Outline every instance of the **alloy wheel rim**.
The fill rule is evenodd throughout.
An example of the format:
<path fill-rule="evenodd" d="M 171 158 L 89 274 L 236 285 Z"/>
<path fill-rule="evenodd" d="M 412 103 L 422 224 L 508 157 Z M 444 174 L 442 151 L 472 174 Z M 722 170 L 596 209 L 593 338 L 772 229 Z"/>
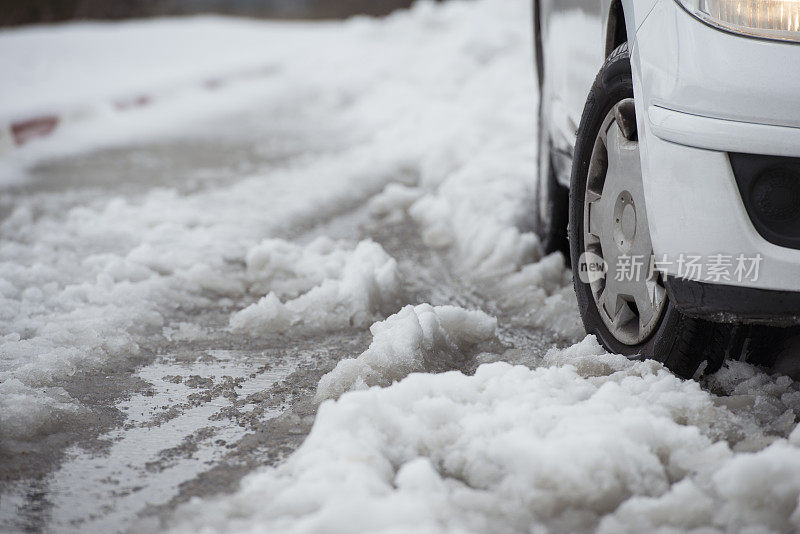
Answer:
<path fill-rule="evenodd" d="M 633 99 L 625 99 L 616 104 L 605 117 L 594 145 L 589 167 L 584 203 L 584 252 L 602 260 L 607 267 L 605 276 L 598 277 L 590 282 L 591 292 L 603 322 L 617 340 L 625 345 L 636 345 L 645 341 L 652 333 L 664 312 L 666 300 L 666 292 L 661 274 L 655 267 L 652 244 L 646 217 L 634 103 Z"/>

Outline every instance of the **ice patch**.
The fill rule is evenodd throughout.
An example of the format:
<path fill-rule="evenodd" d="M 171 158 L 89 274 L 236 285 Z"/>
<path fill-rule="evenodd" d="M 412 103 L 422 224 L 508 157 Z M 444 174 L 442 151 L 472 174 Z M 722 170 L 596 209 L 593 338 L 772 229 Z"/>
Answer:
<path fill-rule="evenodd" d="M 480 311 L 470 311 L 452 306 L 433 306 L 422 304 L 415 306 L 407 306 L 384 321 L 374 324 L 370 329 L 374 338 L 369 348 L 355 359 L 346 359 L 339 362 L 334 370 L 322 377 L 317 388 L 317 399 L 321 400 L 338 397 L 346 391 L 374 386 L 387 386 L 414 372 L 433 372 L 451 369 L 466 358 L 464 351 L 480 343 L 494 339 L 497 321 Z"/>
<path fill-rule="evenodd" d="M 392 386 L 352 392 L 322 404 L 307 442 L 284 464 L 248 476 L 236 494 L 218 499 L 192 503 L 179 510 L 173 532 L 412 532 L 528 533 L 533 532 L 629 532 L 682 531 L 705 528 L 707 532 L 788 532 L 800 529 L 800 450 L 782 435 L 761 435 L 750 416 L 734 414 L 695 382 L 680 380 L 654 361 L 632 362 L 621 356 L 605 354 L 592 337 L 564 351 L 552 350 L 546 358 L 549 367 L 529 368 L 499 363 L 480 366 L 473 377 L 459 373 L 413 374 Z M 730 448 L 746 433 L 760 435 L 761 447 L 754 452 L 738 453 Z"/>
<path fill-rule="evenodd" d="M 282 332 L 291 327 L 294 331 L 317 331 L 366 326 L 395 305 L 400 293 L 400 283 L 397 262 L 386 253 L 381 246 L 369 240 L 361 242 L 354 248 L 321 236 L 306 247 L 278 239 L 266 240 L 250 250 L 247 256 L 247 267 L 252 291 L 270 292 L 256 303 L 234 314 L 230 321 L 231 331 L 255 335 L 271 332 Z"/>

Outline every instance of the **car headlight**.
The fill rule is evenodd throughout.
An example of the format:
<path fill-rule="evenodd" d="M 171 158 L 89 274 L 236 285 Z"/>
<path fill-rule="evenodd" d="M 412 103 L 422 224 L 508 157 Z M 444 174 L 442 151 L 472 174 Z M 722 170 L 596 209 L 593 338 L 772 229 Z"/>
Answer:
<path fill-rule="evenodd" d="M 703 21 L 721 29 L 755 37 L 794 41 L 800 41 L 800 0 L 677 0 L 688 12 Z"/>

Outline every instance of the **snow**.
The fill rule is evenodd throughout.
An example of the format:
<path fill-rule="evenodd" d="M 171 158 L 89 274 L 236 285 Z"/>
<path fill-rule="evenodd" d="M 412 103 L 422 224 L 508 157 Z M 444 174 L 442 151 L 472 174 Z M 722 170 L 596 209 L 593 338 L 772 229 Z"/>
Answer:
<path fill-rule="evenodd" d="M 0 46 L 16 52 L 0 59 L 10 82 L 0 89 L 0 118 L 60 108 L 98 112 L 2 158 L 0 172 L 24 183 L 25 169 L 52 157 L 147 139 L 149 143 L 208 124 L 216 115 L 259 110 L 272 119 L 292 110 L 292 122 L 329 140 L 324 150 L 293 159 L 291 163 L 185 192 L 166 187 L 128 198 L 105 198 L 63 211 L 49 211 L 24 198 L 0 224 L 0 446 L 23 452 L 45 437 L 84 423 L 88 408 L 61 386 L 77 374 L 97 375 L 141 361 L 157 341 L 203 341 L 212 333 L 176 312 L 223 308 L 230 333 L 248 341 L 273 332 L 288 335 L 371 327 L 373 342 L 363 353 L 342 361 L 318 383 L 319 412 L 305 444 L 283 464 L 251 474 L 233 495 L 189 503 L 174 519 L 174 532 L 491 532 L 795 531 L 800 529 L 800 432 L 796 429 L 800 392 L 796 382 L 735 361 L 701 383 L 680 380 L 656 363 L 608 354 L 583 334 L 563 257 L 544 254 L 530 229 L 531 186 L 536 167 L 535 96 L 527 3 L 500 0 L 419 4 L 384 20 L 358 19 L 341 24 L 286 24 L 203 18 L 0 31 Z M 298 230 L 363 205 L 384 225 L 414 222 L 424 243 L 445 258 L 457 276 L 513 318 L 512 328 L 542 328 L 576 344 L 541 355 L 503 345 L 497 321 L 481 310 L 407 302 L 402 269 L 375 241 L 298 240 Z M 108 100 L 125 96 L 152 89 L 160 97 L 148 109 L 107 109 Z M 210 77 L 242 74 L 235 83 L 212 92 L 190 88 Z"/>
<path fill-rule="evenodd" d="M 229 324 L 235 333 L 249 333 L 256 336 L 265 332 L 280 332 L 290 328 L 294 331 L 333 330 L 354 327 L 367 327 L 384 310 L 392 309 L 399 297 L 400 283 L 397 262 L 386 253 L 381 246 L 369 240 L 360 242 L 355 248 L 350 249 L 325 237 L 321 237 L 304 247 L 279 239 L 266 240 L 250 250 L 247 255 L 247 268 L 251 286 L 269 288 L 269 293 L 254 304 L 234 314 Z"/>
<path fill-rule="evenodd" d="M 66 24 L 55 29 L 37 28 L 0 31 L 0 46 L 16 53 L 4 55 L 4 71 L 12 82 L 2 86 L 0 116 L 91 106 L 103 108 L 79 124 L 67 124 L 51 139 L 32 143 L 0 162 L 0 183 L 14 183 L 20 166 L 29 166 L 45 157 L 153 138 L 197 122 L 200 117 L 269 105 L 277 110 L 295 107 L 318 109 L 338 127 L 336 137 L 361 144 L 360 157 L 369 159 L 395 201 L 394 216 L 406 211 L 419 223 L 425 244 L 447 250 L 454 265 L 471 278 L 490 278 L 511 273 L 542 256 L 529 225 L 531 186 L 536 167 L 535 97 L 536 85 L 530 57 L 531 39 L 528 26 L 516 22 L 529 17 L 529 6 L 497 1 L 438 5 L 425 1 L 384 21 L 357 19 L 344 24 L 306 24 L 245 21 L 211 17 L 112 24 Z M 108 109 L 108 99 L 127 95 L 131 88 L 156 95 L 151 107 L 132 110 Z M 233 75 L 234 84 L 207 95 L 195 88 L 199 82 Z M 348 171 L 331 164 L 325 174 Z M 256 73 L 237 82 L 236 73 Z"/>
<path fill-rule="evenodd" d="M 141 342 L 168 326 L 169 316 L 180 307 L 189 309 L 225 298 L 241 298 L 245 291 L 248 276 L 234 267 L 265 237 L 302 221 L 312 220 L 359 195 L 367 195 L 383 179 L 372 176 L 353 161 L 336 176 L 325 175 L 325 188 L 319 187 L 320 170 L 330 169 L 329 160 L 271 176 L 283 184 L 279 192 L 265 176 L 252 176 L 225 188 L 213 188 L 180 197 L 175 191 L 155 191 L 140 199 L 114 199 L 100 206 L 74 208 L 65 214 L 48 213 L 35 217 L 31 207 L 22 203 L 0 226 L 5 239 L 0 246 L 0 336 L 0 381 L 19 380 L 27 389 L 27 395 L 18 390 L 14 403 L 23 403 L 14 413 L 15 427 L 28 430 L 31 439 L 38 435 L 39 417 L 48 417 L 45 412 L 25 410 L 25 402 L 37 407 L 52 386 L 74 374 L 122 364 L 141 355 Z M 394 285 L 392 262 L 383 255 L 376 266 L 375 284 Z M 365 292 L 363 298 L 369 300 L 368 288 L 353 286 L 362 280 L 357 264 L 339 281 L 345 291 Z M 372 321 L 352 307 L 356 321 Z M 374 251 L 374 246 L 361 246 L 364 259 Z M 332 288 L 323 284 L 317 295 Z M 61 420 L 53 413 L 54 423 Z M 4 438 L 10 435 L 0 429 Z"/>
<path fill-rule="evenodd" d="M 425 194 L 423 190 L 417 187 L 413 187 L 407 186 L 401 183 L 390 183 L 380 194 L 373 197 L 369 203 L 369 208 L 373 217 L 380 220 L 385 223 L 398 223 L 402 222 L 410 207 Z"/>
<path fill-rule="evenodd" d="M 493 157 L 482 162 L 478 156 L 467 166 L 452 175 L 432 193 L 423 197 L 410 207 L 409 214 L 421 225 L 423 241 L 432 248 L 448 248 L 462 272 L 479 277 L 489 277 L 513 272 L 525 264 L 541 258 L 541 250 L 536 238 L 532 233 L 519 231 L 519 227 L 527 213 L 525 205 L 519 202 L 520 198 L 529 197 L 530 193 L 525 187 L 531 178 L 520 172 L 515 173 Z M 528 171 L 533 168 L 532 164 L 524 168 Z"/>
<path fill-rule="evenodd" d="M 385 190 L 384 199 L 397 216 L 413 215 L 426 242 L 441 248 L 462 275 L 486 280 L 487 290 L 540 256 L 535 238 L 523 230 L 535 162 L 534 95 L 527 26 L 513 22 L 528 16 L 526 5 L 496 0 L 471 3 L 422 4 L 384 20 L 356 19 L 343 24 L 289 24 L 209 18 L 143 21 L 120 24 L 84 24 L 0 31 L 4 48 L 21 52 L 5 55 L 9 99 L 2 98 L 4 110 L 33 111 L 73 105 L 106 106 L 99 99 L 117 96 L 133 77 L 160 95 L 150 107 L 106 110 L 78 122 L 67 123 L 47 139 L 35 141 L 0 158 L 0 172 L 10 181 L 25 182 L 25 169 L 52 158 L 131 142 L 158 142 L 192 130 L 205 131 L 217 116 L 258 111 L 266 116 L 283 117 L 291 109 L 294 124 L 327 139 L 325 149 L 268 172 L 256 171 L 222 187 L 206 187 L 184 194 L 165 186 L 139 197 L 106 199 L 62 211 L 41 210 L 34 200 L 19 202 L 0 226 L 4 239 L 0 246 L 0 381 L 14 385 L 15 395 L 7 397 L 0 435 L 22 441 L 70 427 L 72 420 L 59 414 L 83 409 L 81 402 L 53 389 L 73 375 L 114 369 L 146 356 L 143 346 L 164 339 L 202 339 L 206 332 L 186 322 L 172 323 L 176 310 L 191 310 L 216 302 L 241 307 L 231 318 L 231 328 L 245 337 L 283 328 L 316 329 L 366 326 L 397 311 L 402 303 L 392 304 L 397 288 L 393 264 L 368 245 L 333 248 L 328 260 L 355 254 L 348 265 L 325 279 L 301 269 L 290 277 L 308 293 L 289 294 L 283 281 L 256 267 L 258 246 L 298 226 L 342 212 Z M 216 72 L 223 75 L 258 64 L 270 67 L 256 75 L 210 92 L 181 85 Z M 569 286 L 562 273 L 551 275 L 562 282 L 530 297 L 535 304 Z M 179 42 L 173 35 L 185 36 L 185 44 L 161 51 L 164 39 Z M 232 48 L 240 52 L 238 58 L 219 69 Z M 362 273 L 356 266 L 361 253 L 370 266 Z M 86 76 L 73 76 L 64 65 L 71 65 Z M 574 308 L 562 312 L 574 320 Z"/>
<path fill-rule="evenodd" d="M 217 17 L 193 17 L 179 22 L 167 19 L 148 22 L 82 23 L 9 29 L 0 32 L 0 69 L 4 74 L 4 82 L 0 86 L 0 123 L 55 113 L 84 113 L 95 107 L 132 101 L 141 96 L 150 96 L 183 90 L 184 86 L 233 77 L 254 76 L 273 68 L 274 48 L 285 30 L 291 32 L 291 24 L 270 24 Z"/>
<path fill-rule="evenodd" d="M 191 503 L 180 510 L 173 532 L 287 532 L 641 532 L 702 530 L 708 532 L 785 532 L 800 529 L 800 455 L 798 433 L 763 434 L 756 417 L 733 413 L 696 382 L 680 380 L 654 361 L 636 362 L 604 352 L 592 336 L 570 348 L 550 351 L 538 369 L 501 363 L 482 365 L 472 377 L 456 372 L 411 375 L 392 386 L 351 392 L 321 405 L 313 429 L 302 447 L 282 465 L 249 475 L 235 495 Z M 778 402 L 782 394 L 796 394 L 796 386 L 770 384 L 755 392 L 766 402 Z M 408 333 L 398 328 L 394 336 L 397 343 L 405 342 Z M 350 376 L 341 375 L 344 384 L 350 384 Z"/>
<path fill-rule="evenodd" d="M 456 368 L 459 362 L 467 361 L 470 349 L 481 343 L 494 339 L 498 322 L 481 311 L 469 311 L 453 306 L 433 306 L 423 304 L 415 306 L 407 306 L 384 321 L 373 324 L 370 330 L 374 338 L 368 349 L 355 359 L 341 360 L 334 369 L 320 380 L 317 391 L 317 399 L 337 398 L 347 390 L 362 389 L 372 386 L 387 386 L 413 372 L 433 372 Z"/>
<path fill-rule="evenodd" d="M 204 340 L 208 338 L 208 334 L 201 326 L 187 322 L 179 322 L 174 326 L 165 327 L 162 332 L 165 338 L 170 341 L 193 341 Z"/>
<path fill-rule="evenodd" d="M 75 404 L 73 400 L 63 388 L 53 387 L 43 391 L 33 390 L 17 379 L 8 379 L 0 382 L 0 427 L 2 431 L 4 440 L 20 440 L 36 435 L 46 435 L 54 433 L 63 426 L 77 423 L 81 417 L 86 415 L 86 410 Z"/>
<path fill-rule="evenodd" d="M 493 295 L 503 307 L 516 321 L 521 326 L 546 328 L 558 334 L 563 340 L 578 341 L 586 334 L 577 311 L 575 296 L 571 279 L 571 272 L 565 269 L 564 257 L 558 252 L 542 258 L 539 262 L 524 265 L 520 270 L 501 277 L 489 293 Z"/>

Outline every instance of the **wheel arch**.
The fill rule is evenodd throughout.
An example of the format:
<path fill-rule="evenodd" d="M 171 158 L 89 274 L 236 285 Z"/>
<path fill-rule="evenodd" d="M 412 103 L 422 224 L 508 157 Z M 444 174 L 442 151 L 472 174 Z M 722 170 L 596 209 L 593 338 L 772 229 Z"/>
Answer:
<path fill-rule="evenodd" d="M 608 57 L 615 49 L 628 40 L 626 21 L 622 0 L 612 0 L 608 10 L 606 30 L 605 57 Z"/>

